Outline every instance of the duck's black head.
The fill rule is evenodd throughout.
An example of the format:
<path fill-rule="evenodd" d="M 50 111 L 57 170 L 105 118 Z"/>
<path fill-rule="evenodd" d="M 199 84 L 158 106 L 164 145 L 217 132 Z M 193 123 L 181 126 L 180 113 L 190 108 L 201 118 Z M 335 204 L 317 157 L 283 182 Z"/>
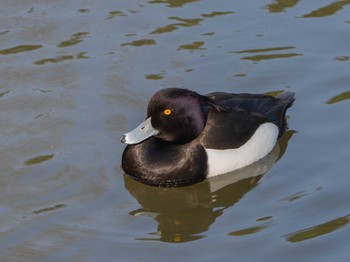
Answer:
<path fill-rule="evenodd" d="M 126 134 L 122 138 L 122 142 L 130 144 L 138 143 L 151 136 L 153 136 L 172 143 L 179 144 L 188 143 L 200 135 L 205 127 L 210 106 L 214 108 L 219 112 L 221 108 L 214 103 L 209 97 L 203 96 L 193 91 L 179 88 L 166 88 L 155 93 L 148 104 L 147 114 L 147 118 L 142 124 L 132 131 Z"/>
<path fill-rule="evenodd" d="M 189 90 L 177 88 L 169 88 L 158 91 L 151 99 L 148 105 L 147 118 L 151 118 L 152 125 L 158 132 L 155 136 L 166 141 L 178 144 L 186 143 L 194 139 L 200 135 L 205 126 L 208 113 L 208 109 L 205 98 L 195 92 Z"/>

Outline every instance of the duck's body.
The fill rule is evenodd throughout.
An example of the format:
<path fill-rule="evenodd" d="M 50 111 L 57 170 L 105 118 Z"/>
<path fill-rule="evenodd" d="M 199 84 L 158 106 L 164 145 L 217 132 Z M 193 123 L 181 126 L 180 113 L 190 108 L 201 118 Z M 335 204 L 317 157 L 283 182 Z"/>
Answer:
<path fill-rule="evenodd" d="M 122 142 L 130 144 L 125 148 L 122 159 L 122 167 L 126 173 L 135 179 L 147 184 L 159 186 L 176 186 L 187 185 L 202 181 L 206 178 L 229 172 L 251 164 L 267 155 L 273 148 L 278 138 L 282 135 L 286 128 L 285 116 L 286 110 L 293 104 L 295 94 L 286 92 L 276 97 L 263 95 L 245 94 L 213 93 L 203 96 L 188 90 L 176 88 L 169 88 L 157 92 L 152 98 L 148 106 L 147 119 L 139 127 L 122 137 Z"/>

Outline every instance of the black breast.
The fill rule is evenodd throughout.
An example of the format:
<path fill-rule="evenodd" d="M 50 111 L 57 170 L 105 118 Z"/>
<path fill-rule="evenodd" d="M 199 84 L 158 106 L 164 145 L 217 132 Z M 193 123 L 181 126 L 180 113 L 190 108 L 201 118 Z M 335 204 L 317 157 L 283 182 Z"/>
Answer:
<path fill-rule="evenodd" d="M 126 173 L 133 178 L 147 184 L 155 186 L 180 186 L 192 184 L 202 181 L 206 178 L 207 168 L 207 156 L 204 149 L 201 145 L 192 143 L 181 145 L 175 145 L 156 138 L 150 138 L 142 143 L 135 145 L 128 145 L 123 152 L 122 161 L 122 167 Z"/>

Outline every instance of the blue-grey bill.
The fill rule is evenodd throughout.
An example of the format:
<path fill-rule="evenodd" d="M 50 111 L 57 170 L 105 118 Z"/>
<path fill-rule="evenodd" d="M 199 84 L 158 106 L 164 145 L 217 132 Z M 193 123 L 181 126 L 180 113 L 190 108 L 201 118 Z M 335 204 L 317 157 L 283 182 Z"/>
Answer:
<path fill-rule="evenodd" d="M 155 129 L 154 129 L 151 123 L 151 116 L 144 121 L 137 127 L 131 131 L 123 135 L 120 139 L 122 143 L 131 144 L 135 144 L 139 143 L 148 138 L 157 134 L 159 132 Z"/>

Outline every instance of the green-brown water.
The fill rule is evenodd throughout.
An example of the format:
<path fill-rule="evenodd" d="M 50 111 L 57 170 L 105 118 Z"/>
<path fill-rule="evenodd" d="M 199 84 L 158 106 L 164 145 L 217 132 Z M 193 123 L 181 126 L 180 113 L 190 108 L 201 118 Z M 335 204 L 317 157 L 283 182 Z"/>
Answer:
<path fill-rule="evenodd" d="M 349 121 L 350 99 L 350 1 L 235 1 L 221 0 L 83 1 L 2 0 L 0 13 L 0 261 L 164 261 L 349 261 L 350 174 L 348 164 L 350 154 Z M 124 146 L 118 142 L 120 135 L 135 127 L 144 117 L 148 100 L 156 90 L 173 86 L 189 88 L 201 93 L 220 91 L 276 94 L 282 90 L 296 91 L 296 104 L 288 111 L 290 128 L 271 154 L 251 167 L 189 187 L 168 189 L 149 187 L 125 177 L 120 167 L 120 159 Z"/>

